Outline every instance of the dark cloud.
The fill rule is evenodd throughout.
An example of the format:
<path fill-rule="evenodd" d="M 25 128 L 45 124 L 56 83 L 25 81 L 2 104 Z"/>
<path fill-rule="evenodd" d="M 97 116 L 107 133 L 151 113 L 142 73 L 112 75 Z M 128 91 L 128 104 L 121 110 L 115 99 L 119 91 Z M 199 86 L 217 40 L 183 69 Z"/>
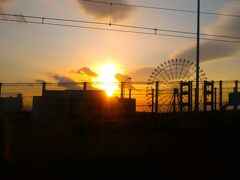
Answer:
<path fill-rule="evenodd" d="M 227 58 L 231 58 L 235 57 L 238 53 L 240 49 L 240 48 L 239 44 L 230 43 L 226 43 L 213 41 L 203 41 L 200 45 L 200 54 L 201 62 L 212 60 L 217 60 Z M 204 33 L 218 35 L 235 36 L 239 37 L 240 35 L 240 23 L 239 18 L 228 17 L 226 16 L 221 16 L 216 22 L 209 26 L 205 28 Z M 170 59 L 181 58 L 189 59 L 194 60 L 196 57 L 196 43 L 191 43 L 193 44 L 187 45 L 179 49 L 170 56 Z M 221 12 L 222 13 L 235 14 L 240 15 L 240 4 L 235 4 L 235 3 L 225 7 Z"/>
<path fill-rule="evenodd" d="M 115 77 L 118 81 L 123 82 L 131 80 L 131 77 L 128 75 L 126 75 L 120 74 L 119 73 L 115 75 Z"/>
<path fill-rule="evenodd" d="M 58 85 L 59 86 L 63 87 L 69 90 L 82 90 L 83 88 L 83 82 L 79 83 L 70 78 L 66 76 L 54 74 L 48 74 L 50 77 L 56 81 L 57 81 Z M 87 85 L 87 89 L 90 90 L 94 90 L 97 89 L 92 86 L 92 83 L 88 83 Z M 39 82 L 46 82 L 43 80 L 36 80 Z"/>
<path fill-rule="evenodd" d="M 240 36 L 240 30 L 239 32 L 240 27 L 240 23 L 239 18 L 235 18 L 226 16 L 221 16 L 214 24 L 206 28 L 205 29 L 206 33 L 213 34 L 223 34 L 229 36 Z M 220 13 L 227 14 L 232 14 L 239 15 L 240 17 L 240 4 L 238 3 L 232 3 L 224 7 Z"/>
<path fill-rule="evenodd" d="M 70 90 L 78 90 L 83 89 L 79 86 L 78 86 L 77 82 L 76 82 L 70 78 L 65 76 L 57 75 L 50 75 L 50 77 L 57 81 L 58 85 L 62 87 L 66 88 Z"/>
<path fill-rule="evenodd" d="M 120 82 L 127 82 L 125 84 L 125 88 L 128 89 L 136 90 L 136 89 L 131 82 L 133 82 L 131 80 L 132 78 L 128 75 L 126 75 L 118 73 L 118 74 L 115 75 L 115 78 Z"/>
<path fill-rule="evenodd" d="M 231 44 L 227 44 L 219 42 L 207 41 L 200 43 L 200 56 L 201 62 L 212 60 L 217 60 L 231 57 L 238 53 L 239 49 L 239 47 Z M 187 46 L 179 50 L 172 55 L 170 56 L 172 57 L 169 58 L 174 59 L 179 57 L 192 60 L 196 58 L 196 46 L 194 43 L 193 45 Z"/>
<path fill-rule="evenodd" d="M 81 74 L 86 75 L 92 77 L 96 77 L 99 75 L 97 73 L 93 72 L 90 68 L 84 67 L 81 68 L 75 71 L 70 71 L 73 73 Z"/>
<path fill-rule="evenodd" d="M 78 0 L 78 1 L 85 13 L 90 15 L 96 18 L 101 19 L 107 18 L 111 17 L 114 21 L 122 20 L 128 18 L 132 12 L 136 8 L 130 7 L 126 7 L 114 5 L 111 7 L 109 3 L 109 5 L 107 4 L 95 3 Z M 112 3 L 126 3 L 126 1 L 124 0 L 94 0 L 96 1 Z"/>

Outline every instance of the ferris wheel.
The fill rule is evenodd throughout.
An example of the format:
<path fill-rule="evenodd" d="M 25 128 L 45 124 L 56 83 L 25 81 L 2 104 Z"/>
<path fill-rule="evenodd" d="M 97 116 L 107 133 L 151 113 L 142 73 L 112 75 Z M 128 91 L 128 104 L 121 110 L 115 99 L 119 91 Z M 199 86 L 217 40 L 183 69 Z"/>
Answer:
<path fill-rule="evenodd" d="M 195 89 L 196 64 L 188 60 L 176 59 L 174 60 L 169 60 L 165 62 L 159 66 L 153 71 L 149 77 L 147 84 L 146 91 L 146 97 L 149 107 L 153 107 L 153 94 L 156 89 L 156 82 L 159 82 L 158 91 L 159 91 L 158 104 L 158 111 L 161 112 L 171 112 L 176 111 L 176 106 L 178 107 L 177 109 L 179 110 L 179 103 L 180 105 L 179 95 L 180 83 L 181 81 L 186 82 L 192 82 L 192 88 Z M 200 82 L 206 80 L 207 80 L 206 75 L 202 70 L 198 71 L 200 72 L 199 76 Z"/>

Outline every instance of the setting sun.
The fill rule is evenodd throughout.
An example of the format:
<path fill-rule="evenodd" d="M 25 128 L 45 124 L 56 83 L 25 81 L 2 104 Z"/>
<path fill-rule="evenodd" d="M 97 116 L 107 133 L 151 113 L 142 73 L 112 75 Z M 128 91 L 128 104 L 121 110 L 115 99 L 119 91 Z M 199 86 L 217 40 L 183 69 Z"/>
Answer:
<path fill-rule="evenodd" d="M 115 77 L 116 74 L 119 73 L 119 72 L 113 64 L 107 64 L 100 68 L 99 75 L 96 79 L 96 83 L 97 82 L 100 84 L 96 84 L 97 88 L 101 89 L 106 91 L 106 93 L 108 96 L 112 96 L 114 92 L 118 89 L 118 81 Z"/>

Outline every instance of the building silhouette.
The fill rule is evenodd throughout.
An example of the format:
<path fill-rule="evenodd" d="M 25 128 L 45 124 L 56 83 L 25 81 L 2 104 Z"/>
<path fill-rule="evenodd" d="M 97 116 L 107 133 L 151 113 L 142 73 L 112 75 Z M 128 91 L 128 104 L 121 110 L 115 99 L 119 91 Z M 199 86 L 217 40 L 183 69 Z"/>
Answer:
<path fill-rule="evenodd" d="M 23 99 L 22 94 L 17 94 L 17 96 L 15 97 L 0 97 L 0 115 L 9 114 L 13 114 L 17 113 L 22 112 L 23 108 Z"/>
<path fill-rule="evenodd" d="M 33 99 L 32 112 L 33 118 L 48 119 L 54 119 L 79 120 L 77 119 L 85 120 L 89 119 L 92 120 L 96 120 L 100 118 L 115 118 L 128 115 L 132 113 L 136 112 L 136 99 L 123 98 L 111 97 L 107 97 L 105 91 L 101 90 L 67 90 L 63 91 L 55 90 L 44 90 L 42 96 L 34 96 Z"/>

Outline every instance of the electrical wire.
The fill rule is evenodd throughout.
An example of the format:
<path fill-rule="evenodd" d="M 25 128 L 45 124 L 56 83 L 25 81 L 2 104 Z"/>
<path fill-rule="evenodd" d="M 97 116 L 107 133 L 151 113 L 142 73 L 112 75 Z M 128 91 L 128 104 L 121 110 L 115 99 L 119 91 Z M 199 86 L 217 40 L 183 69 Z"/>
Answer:
<path fill-rule="evenodd" d="M 191 39 L 195 39 L 195 37 L 191 36 L 176 35 L 170 34 L 158 33 L 157 31 L 159 30 L 155 29 L 154 28 L 154 32 L 150 32 L 138 31 L 130 30 L 114 29 L 97 27 L 83 26 L 78 25 L 74 25 L 59 23 L 54 23 L 46 22 L 43 20 L 50 19 L 48 20 L 52 19 L 56 20 L 56 18 L 48 18 L 42 17 L 41 20 L 42 20 L 41 22 L 37 21 L 31 21 L 23 20 L 11 19 L 1 18 L 0 21 L 17 22 L 27 23 L 32 24 L 42 24 L 55 26 L 68 27 L 79 28 L 96 30 L 100 30 L 116 32 L 133 33 L 138 34 L 153 35 L 171 37 L 180 38 Z M 215 41 L 229 43 L 235 43 L 240 44 L 240 41 L 228 40 L 221 39 L 205 38 L 204 39 L 203 37 L 199 39 L 203 39 L 201 40 Z M 219 35 L 219 36 L 224 37 L 239 39 L 240 39 L 239 37 L 225 36 Z M 96 24 L 93 22 L 89 21 L 82 21 L 87 23 Z M 30 16 L 33 17 L 36 19 L 40 19 L 40 17 Z M 218 35 L 213 35 L 213 36 L 217 37 Z M 69 20 L 64 20 L 67 21 L 71 21 Z M 22 17 L 26 17 L 28 16 L 24 16 Z M 103 24 L 105 25 L 107 24 L 105 23 Z M 209 36 L 211 36 L 211 35 L 207 35 Z M 1 12 L 0 15 L 2 14 Z M 183 33 L 185 32 L 180 32 Z M 30 17 L 29 15 L 28 17 Z M 104 23 L 100 23 L 102 24 Z M 204 34 L 206 35 L 208 34 Z"/>
<path fill-rule="evenodd" d="M 159 7 L 151 6 L 140 5 L 132 4 L 121 3 L 111 2 L 102 1 L 90 0 L 78 0 L 80 1 L 92 3 L 105 4 L 109 5 L 122 6 L 133 7 L 138 8 L 153 9 L 158 10 L 173 11 L 177 12 L 192 13 L 197 13 L 197 11 L 191 10 L 182 9 L 172 8 Z M 234 14 L 220 13 L 212 12 L 208 12 L 202 11 L 199 13 L 209 15 L 221 16 L 225 16 L 237 18 L 240 18 L 240 15 Z"/>
<path fill-rule="evenodd" d="M 57 21 L 70 22 L 77 23 L 92 24 L 99 25 L 103 25 L 119 27 L 135 29 L 148 30 L 153 31 L 154 33 L 154 35 L 156 31 L 174 33 L 187 34 L 191 35 L 195 35 L 198 34 L 194 32 L 175 30 L 159 28 L 148 27 L 142 26 L 128 25 L 122 24 L 110 23 L 91 21 L 76 20 L 70 19 L 56 18 L 48 17 L 33 16 L 25 15 L 21 15 L 21 17 L 26 18 L 36 19 L 41 20 L 42 24 L 45 20 Z M 239 39 L 240 41 L 240 37 L 235 36 L 231 36 L 214 34 L 201 33 L 200 35 L 204 36 L 215 37 L 226 38 L 235 39 Z M 20 15 L 5 13 L 0 13 L 0 15 L 15 17 Z M 2 17 L 1 21 L 3 19 Z M 24 22 L 26 21 L 21 21 Z"/>

